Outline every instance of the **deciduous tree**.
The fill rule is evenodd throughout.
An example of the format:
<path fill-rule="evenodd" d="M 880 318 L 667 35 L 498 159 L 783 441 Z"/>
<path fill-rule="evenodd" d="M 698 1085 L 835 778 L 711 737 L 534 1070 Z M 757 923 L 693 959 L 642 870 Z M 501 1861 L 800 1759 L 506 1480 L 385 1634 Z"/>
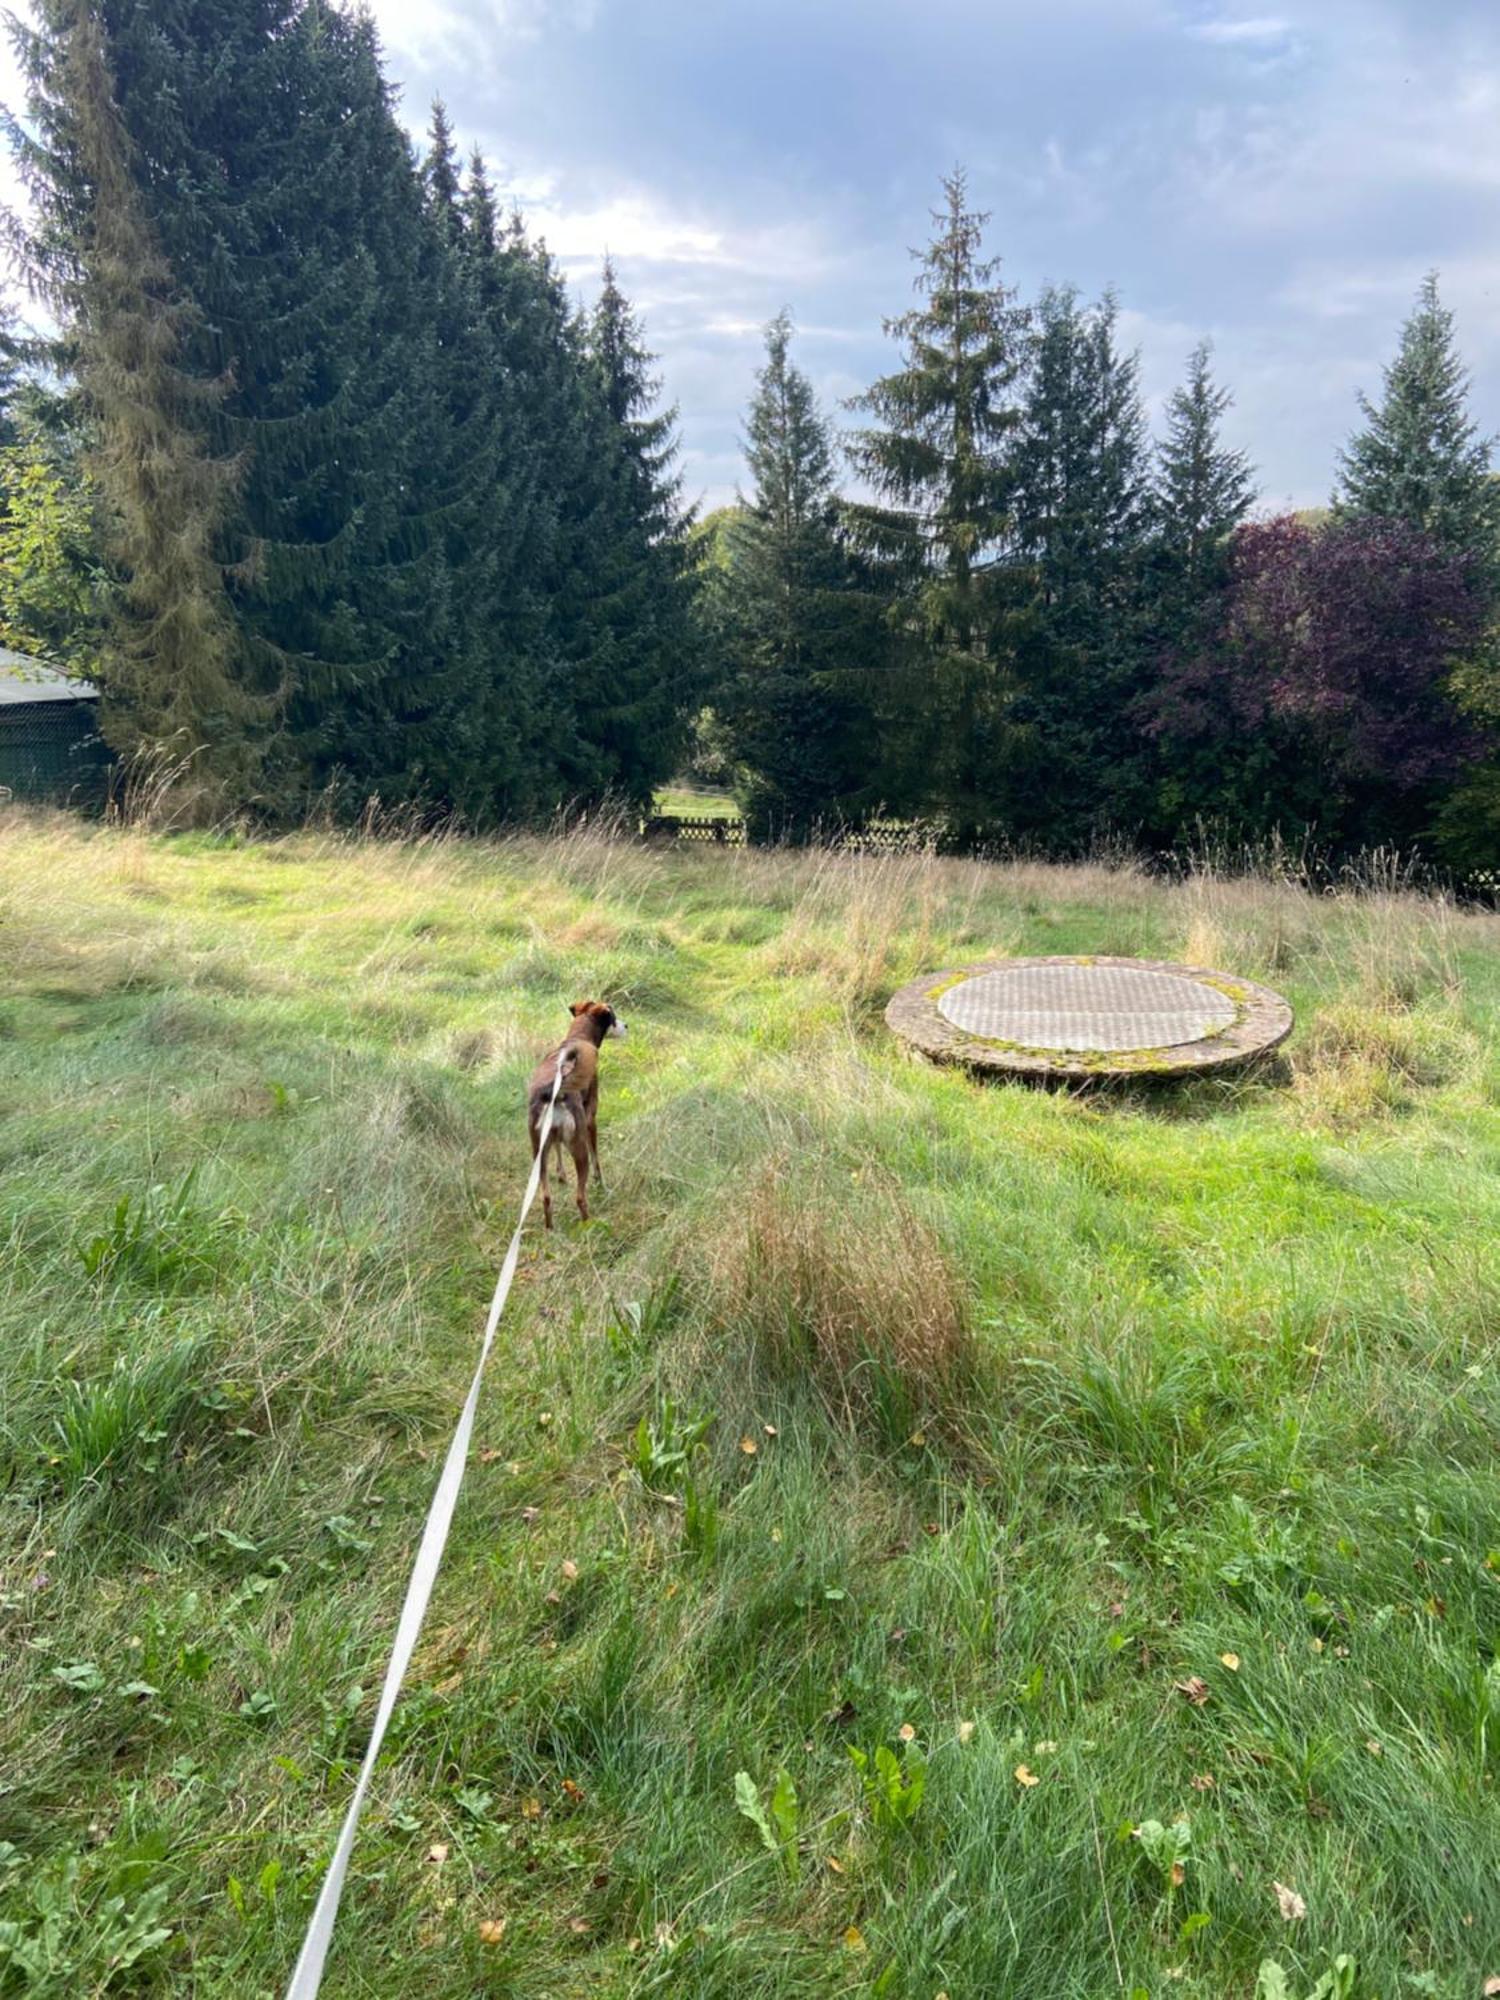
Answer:
<path fill-rule="evenodd" d="M 1486 621 L 1485 592 L 1473 557 L 1447 549 L 1408 523 L 1382 518 L 1337 520 L 1319 529 L 1288 517 L 1242 528 L 1235 538 L 1223 626 L 1210 643 L 1172 664 L 1151 699 L 1149 725 L 1169 746 L 1170 808 L 1183 826 L 1202 820 L 1245 839 L 1306 828 L 1340 852 L 1383 843 L 1408 845 L 1430 837 L 1445 792 L 1476 760 L 1484 743 L 1453 700 L 1452 673 L 1477 643 Z"/>

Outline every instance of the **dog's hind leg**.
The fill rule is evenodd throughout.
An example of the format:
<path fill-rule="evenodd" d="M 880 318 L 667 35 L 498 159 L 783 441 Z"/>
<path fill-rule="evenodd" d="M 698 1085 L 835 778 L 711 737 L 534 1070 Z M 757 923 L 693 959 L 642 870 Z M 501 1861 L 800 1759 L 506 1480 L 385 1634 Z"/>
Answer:
<path fill-rule="evenodd" d="M 591 1108 L 587 1122 L 587 1134 L 589 1151 L 592 1159 L 593 1169 L 601 1190 L 603 1190 L 604 1184 L 598 1149 L 597 1126 L 596 1112 Z"/>
<path fill-rule="evenodd" d="M 586 1134 L 580 1131 L 575 1138 L 572 1149 L 572 1153 L 577 1180 L 577 1203 L 580 1219 L 588 1221 L 587 1185 L 589 1173 L 589 1146 Z"/>

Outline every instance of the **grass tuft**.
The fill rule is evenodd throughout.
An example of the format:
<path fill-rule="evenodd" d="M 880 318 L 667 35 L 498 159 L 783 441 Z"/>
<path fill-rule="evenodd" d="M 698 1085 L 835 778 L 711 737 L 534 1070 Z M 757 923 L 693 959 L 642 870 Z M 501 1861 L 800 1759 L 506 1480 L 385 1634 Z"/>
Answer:
<path fill-rule="evenodd" d="M 978 1362 L 964 1288 L 933 1231 L 920 1220 L 897 1186 L 876 1174 L 847 1167 L 836 1155 L 801 1155 L 768 1160 L 746 1192 L 737 1217 L 710 1247 L 701 1308 L 705 1338 L 720 1351 L 789 1381 L 814 1380 L 829 1412 L 850 1425 L 877 1411 L 885 1434 L 898 1441 L 921 1422 L 934 1419 L 974 1382 Z"/>

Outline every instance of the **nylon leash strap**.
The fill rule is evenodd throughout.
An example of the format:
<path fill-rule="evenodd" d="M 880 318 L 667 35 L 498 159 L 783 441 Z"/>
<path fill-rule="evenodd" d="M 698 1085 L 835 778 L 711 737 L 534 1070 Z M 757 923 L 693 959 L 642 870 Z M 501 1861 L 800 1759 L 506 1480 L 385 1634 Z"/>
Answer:
<path fill-rule="evenodd" d="M 366 1752 L 287 1992 L 287 2000 L 316 2000 L 364 1802 L 399 1693 L 421 1630 L 444 1551 L 466 1467 L 483 1376 L 517 1268 L 523 1229 L 539 1188 L 541 1173 L 563 1076 L 561 1054 L 519 1216 L 492 1296 L 477 1365 L 431 1501 L 405 1596 Z"/>

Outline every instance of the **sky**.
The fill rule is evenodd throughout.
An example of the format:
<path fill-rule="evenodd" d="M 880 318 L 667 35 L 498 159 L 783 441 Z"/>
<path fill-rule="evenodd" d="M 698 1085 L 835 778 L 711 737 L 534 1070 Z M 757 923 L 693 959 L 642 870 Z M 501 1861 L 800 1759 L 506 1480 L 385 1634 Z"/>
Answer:
<path fill-rule="evenodd" d="M 1265 510 L 1324 502 L 1362 390 L 1374 393 L 1422 274 L 1436 267 L 1474 378 L 1473 410 L 1486 429 L 1500 431 L 1500 5 L 1484 0 L 921 0 L 372 0 L 404 119 L 418 135 L 441 94 L 465 149 L 476 142 L 586 299 L 606 250 L 642 314 L 679 420 L 687 496 L 709 507 L 731 498 L 744 477 L 739 442 L 765 322 L 785 305 L 798 323 L 794 349 L 831 416 L 847 424 L 844 401 L 897 359 L 880 323 L 910 303 L 913 265 L 943 173 L 961 163 L 1007 281 L 1030 298 L 1047 282 L 1116 290 L 1154 419 L 1200 337 L 1213 341 L 1216 371 L 1237 398 L 1228 429 L 1256 462 Z M 0 57 L 0 100 L 14 102 L 14 82 Z"/>

